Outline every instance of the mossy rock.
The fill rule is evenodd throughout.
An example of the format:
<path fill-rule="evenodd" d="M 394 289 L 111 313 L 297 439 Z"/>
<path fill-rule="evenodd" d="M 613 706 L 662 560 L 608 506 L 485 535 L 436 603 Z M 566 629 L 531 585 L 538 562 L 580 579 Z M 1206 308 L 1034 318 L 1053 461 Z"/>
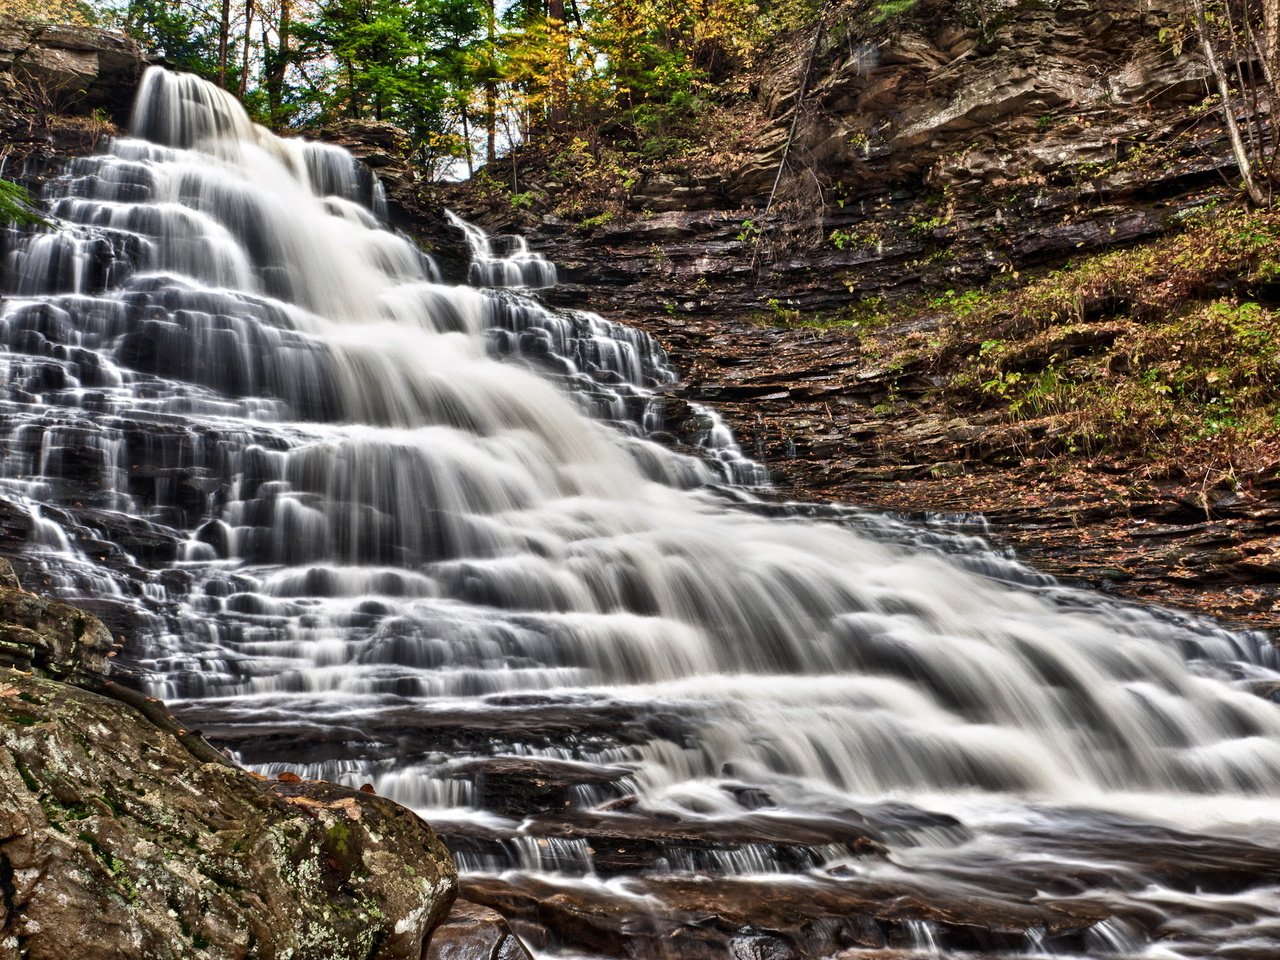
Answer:
<path fill-rule="evenodd" d="M 73 679 L 92 675 L 105 676 L 114 640 L 108 629 L 94 616 L 73 606 L 22 591 L 9 561 L 0 559 L 0 666 L 9 666 L 57 679 Z"/>
<path fill-rule="evenodd" d="M 212 747 L 193 751 L 187 731 L 166 729 L 123 702 L 9 668 L 0 672 L 0 932 L 0 959 L 59 960 L 82 955 L 101 960 L 165 960 L 181 958 L 289 960 L 421 960 L 430 930 L 446 916 L 456 893 L 456 871 L 443 845 L 423 821 L 391 801 L 324 782 L 267 782 L 228 763 L 211 762 Z"/>

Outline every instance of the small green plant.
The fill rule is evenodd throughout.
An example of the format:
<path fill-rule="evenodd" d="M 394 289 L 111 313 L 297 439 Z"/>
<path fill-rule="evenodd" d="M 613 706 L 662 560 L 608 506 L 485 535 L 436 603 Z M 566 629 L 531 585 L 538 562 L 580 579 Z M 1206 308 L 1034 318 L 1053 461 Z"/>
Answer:
<path fill-rule="evenodd" d="M 1204 98 L 1200 103 L 1191 105 L 1187 109 L 1188 114 L 1192 116 L 1203 116 L 1214 112 L 1219 109 L 1221 102 L 1221 94 L 1215 93 Z"/>
<path fill-rule="evenodd" d="M 942 214 L 929 217 L 913 217 L 908 224 L 911 232 L 919 236 L 927 235 L 939 228 L 945 226 L 951 222 L 950 214 Z"/>
<path fill-rule="evenodd" d="M 754 244 L 758 241 L 761 234 L 761 230 L 752 219 L 745 219 L 742 224 L 742 227 L 736 238 L 738 242 L 749 244 Z"/>
<path fill-rule="evenodd" d="M 1175 58 L 1180 57 L 1189 35 L 1189 25 L 1185 21 L 1171 26 L 1161 27 L 1157 33 L 1158 43 L 1167 45 L 1171 54 Z"/>
<path fill-rule="evenodd" d="M 832 230 L 829 236 L 829 240 L 836 249 L 842 251 L 854 243 L 855 237 L 852 233 L 838 229 Z"/>
<path fill-rule="evenodd" d="M 979 357 L 985 359 L 995 357 L 999 357 L 1005 350 L 1007 345 L 1004 340 L 998 339 L 989 339 L 984 341 L 980 344 Z"/>
<path fill-rule="evenodd" d="M 928 308 L 947 311 L 958 319 L 963 319 L 977 312 L 989 303 L 989 295 L 980 290 L 973 289 L 958 293 L 952 289 L 948 289 L 943 294 L 928 301 Z"/>
<path fill-rule="evenodd" d="M 607 225 L 615 219 L 615 214 L 611 211 L 605 211 L 597 215 L 582 220 L 579 225 L 583 230 L 590 230 Z"/>
<path fill-rule="evenodd" d="M 995 375 L 981 384 L 981 388 L 984 393 L 994 395 L 1003 400 L 1009 400 L 1021 384 L 1024 376 L 1016 371 L 1012 372 L 996 371 Z"/>
<path fill-rule="evenodd" d="M 577 219 L 605 210 L 621 211 L 628 201 L 639 174 L 636 164 L 637 158 L 599 139 L 586 140 L 580 135 L 562 143 L 550 161 L 551 173 L 559 183 L 573 183 L 574 188 L 559 194 L 553 213 L 566 219 Z"/>
<path fill-rule="evenodd" d="M 527 209 L 532 207 L 534 202 L 534 194 L 530 191 L 510 194 L 510 204 L 515 209 Z"/>
<path fill-rule="evenodd" d="M 776 297 L 770 297 L 764 303 L 767 312 L 757 315 L 756 319 L 761 325 L 788 327 L 803 325 L 804 315 L 793 300 L 784 301 Z"/>
<path fill-rule="evenodd" d="M 881 0 L 876 7 L 874 18 L 875 23 L 884 23 L 907 14 L 916 6 L 917 0 Z"/>
<path fill-rule="evenodd" d="M 1252 279 L 1263 283 L 1272 284 L 1280 282 L 1280 261 L 1265 259 L 1260 261 L 1254 269 Z"/>
<path fill-rule="evenodd" d="M 8 180 L 0 179 L 0 222 L 14 224 L 20 226 L 44 226 L 47 222 L 35 209 L 35 201 L 30 192 L 18 184 Z"/>

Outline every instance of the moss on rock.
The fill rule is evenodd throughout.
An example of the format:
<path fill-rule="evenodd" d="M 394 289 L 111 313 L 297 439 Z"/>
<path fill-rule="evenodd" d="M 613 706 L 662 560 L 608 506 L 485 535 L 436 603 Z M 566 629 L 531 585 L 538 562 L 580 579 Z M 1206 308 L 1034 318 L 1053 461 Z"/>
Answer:
<path fill-rule="evenodd" d="M 456 892 L 456 871 L 442 843 L 423 821 L 391 801 L 325 782 L 267 782 L 231 764 L 201 738 L 178 727 L 159 702 L 113 686 L 84 665 L 104 665 L 111 634 L 90 614 L 0 585 L 0 656 L 31 670 L 0 667 L 0 959 L 61 960 L 90 953 L 97 960 L 165 960 L 181 958 L 277 958 L 281 960 L 420 960 L 432 928 L 448 913 Z M 115 699 L 53 678 L 64 677 L 119 695 Z"/>

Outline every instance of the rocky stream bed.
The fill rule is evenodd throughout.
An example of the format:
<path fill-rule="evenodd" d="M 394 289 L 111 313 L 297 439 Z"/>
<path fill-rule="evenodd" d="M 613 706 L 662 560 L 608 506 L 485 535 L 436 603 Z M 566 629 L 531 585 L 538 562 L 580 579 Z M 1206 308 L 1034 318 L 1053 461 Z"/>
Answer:
<path fill-rule="evenodd" d="M 745 719 L 688 697 L 665 673 L 656 698 L 503 689 L 484 651 L 530 627 L 526 612 L 489 636 L 422 603 L 412 574 L 387 579 L 400 593 L 369 604 L 325 563 L 297 583 L 256 572 L 173 572 L 180 540 L 159 521 L 126 522 L 92 500 L 93 449 L 48 467 L 62 498 L 45 519 L 86 535 L 78 547 L 97 572 L 171 590 L 163 617 L 215 616 L 248 657 L 205 656 L 198 675 L 163 636 L 138 636 L 150 595 L 95 597 L 93 609 L 127 636 L 129 668 L 103 679 L 113 640 L 100 622 L 4 582 L 3 809 L 4 956 L 64 957 L 85 941 L 118 944 L 102 956 L 350 956 L 520 960 L 526 947 L 620 957 L 761 958 L 1061 954 L 1126 956 L 1169 942 L 1184 956 L 1207 956 L 1224 944 L 1241 960 L 1274 955 L 1277 858 L 1268 835 L 1171 827 L 1142 801 L 1104 813 L 1065 802 L 943 810 L 937 797 L 837 803 L 801 780 L 763 784 L 751 764 L 697 767 L 702 740 Z M 837 510 L 819 520 L 872 527 L 885 542 L 929 540 L 929 512 L 953 514 L 943 527 L 992 535 L 1044 569 L 1126 594 L 1269 627 L 1275 598 L 1276 486 L 1263 477 L 1236 498 L 1194 499 L 1184 485 L 1142 486 L 1089 462 L 1050 466 L 1021 457 L 997 422 L 955 416 L 927 379 L 852 363 L 847 333 L 770 329 L 759 318 L 776 297 L 811 310 L 835 309 L 852 294 L 936 288 L 1160 233 L 1169 218 L 1214 191 L 1225 153 L 1212 131 L 1184 138 L 1175 118 L 1204 82 L 1193 63 L 1150 57 L 1129 43 L 1163 8 L 1114 1 L 1031 10 L 992 42 L 943 28 L 885 53 L 878 72 L 834 69 L 819 89 L 831 110 L 803 128 L 813 157 L 859 171 L 857 185 L 821 227 L 855 233 L 874 220 L 883 228 L 859 249 L 773 258 L 760 278 L 741 238 L 776 158 L 777 132 L 733 176 L 654 183 L 634 216 L 594 232 L 546 219 L 532 237 L 569 281 L 544 297 L 586 306 L 649 331 L 667 347 L 682 378 L 652 401 L 653 438 L 683 450 L 706 429 L 705 401 L 724 414 L 746 451 L 772 471 L 778 500 L 833 500 L 925 520 L 923 535 Z M 341 667 L 381 694 L 377 711 L 338 709 L 299 677 L 333 677 L 319 645 L 292 644 L 294 594 L 312 606 L 335 599 L 334 636 L 377 639 L 375 657 Z M 1138 620 L 1215 665 L 1250 646 L 1208 626 L 1146 618 L 1057 588 L 961 539 L 955 548 L 1075 616 Z M 384 174 L 402 225 L 432 240 L 447 274 L 466 258 L 383 129 L 337 130 Z M 131 465 L 127 492 L 180 518 L 207 508 L 199 475 L 156 454 L 176 433 L 124 438 L 154 456 Z M 472 676 L 436 678 L 437 659 L 409 657 L 409 643 L 381 626 L 420 616 L 419 633 L 444 622 Z M 39 550 L 40 518 L 8 504 L 0 533 L 33 588 L 61 574 Z M 802 691 L 728 693 L 767 712 L 744 740 L 764 752 L 819 687 L 801 675 Z M 93 147 L 81 126 L 26 124 L 30 182 L 38 183 L 61 157 Z M 1139 137 L 1194 145 L 1158 176 L 1118 166 L 1076 174 Z M 478 566 L 442 583 L 483 607 L 512 604 Z M 896 135 L 850 157 L 848 115 L 874 133 L 909 100 L 913 114 Z M 424 712 L 403 690 L 453 682 L 457 698 Z M 673 800 L 637 773 L 670 763 L 686 771 Z M 367 774 L 383 793 L 432 812 L 434 832 L 405 809 L 357 788 Z M 75 37 L 70 72 L 89 87 L 100 65 Z M 1045 190 L 1005 183 L 1007 170 L 1030 157 Z M 171 681 L 179 718 L 132 686 Z M 618 659 L 622 670 L 662 670 L 678 652 Z M 982 712 L 926 669 L 927 686 L 957 709 Z M 549 646 L 520 648 L 520 667 L 550 671 Z M 1250 703 L 1229 714 L 1240 737 L 1264 721 Z M 886 647 L 883 666 L 919 678 L 921 664 Z M 926 227 L 942 193 L 956 201 L 948 223 Z M 511 350 L 538 364 L 538 332 Z M 789 98 L 782 88 L 764 98 L 781 118 Z M 224 748 L 263 773 L 256 776 L 227 763 Z M 217 528 L 201 526 L 204 546 L 218 552 Z M 749 510 L 795 519 L 769 502 Z M 837 763 L 806 757 L 824 777 Z M 1126 120 L 1115 107 L 1150 106 Z M 401 674 L 379 675 L 379 655 Z M 914 615 L 906 601 L 885 615 Z M 621 378 L 595 383 L 603 397 Z"/>

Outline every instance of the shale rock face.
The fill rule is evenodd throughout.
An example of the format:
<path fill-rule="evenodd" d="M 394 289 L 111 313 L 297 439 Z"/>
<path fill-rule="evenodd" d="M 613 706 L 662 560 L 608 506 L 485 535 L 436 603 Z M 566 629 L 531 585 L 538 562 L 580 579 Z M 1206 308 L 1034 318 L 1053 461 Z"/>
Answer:
<path fill-rule="evenodd" d="M 48 112 L 86 114 L 99 109 L 117 123 L 127 122 L 134 89 L 146 63 L 137 45 L 123 35 L 93 28 L 16 22 L 11 20 L 0 20 L 0 85 L 8 98 L 34 110 L 43 109 Z"/>
<path fill-rule="evenodd" d="M 135 43 L 121 34 L 92 28 L 35 24 L 0 17 L 0 135 L 5 145 L 5 177 L 17 180 L 38 193 L 41 184 L 69 158 L 94 152 L 103 136 L 118 132 L 128 121 L 136 85 L 149 61 Z"/>
<path fill-rule="evenodd" d="M 456 872 L 446 850 L 430 828 L 409 811 L 385 799 L 320 782 L 265 782 L 229 763 L 197 734 L 180 729 L 159 702 L 125 691 L 96 675 L 110 646 L 110 635 L 96 618 L 65 605 L 42 600 L 13 586 L 10 570 L 0 569 L 0 648 L 0 959 L 58 960 L 87 955 L 102 960 L 166 960 L 170 958 L 247 958 L 420 960 L 432 930 L 448 913 L 456 892 Z M 60 682 L 52 677 L 71 677 L 115 697 Z"/>
<path fill-rule="evenodd" d="M 1231 156 L 1216 113 L 1188 111 L 1207 96 L 1206 70 L 1191 47 L 1174 51 L 1159 39 L 1162 29 L 1180 24 L 1181 13 L 1166 0 L 1014 1 L 984 26 L 957 23 L 953 8 L 920 0 L 909 17 L 880 28 L 872 21 L 831 23 L 818 40 L 811 82 L 799 100 L 811 45 L 802 37 L 759 70 L 758 130 L 749 144 L 639 181 L 624 210 L 601 228 L 543 217 L 529 243 L 559 265 L 564 286 L 556 295 L 571 303 L 586 289 L 607 288 L 613 307 L 641 317 L 663 307 L 674 316 L 771 319 L 771 307 L 833 314 L 861 297 L 899 298 L 985 283 L 996 276 L 1159 236 L 1233 177 Z M 463 215 L 494 229 L 525 229 L 517 211 L 490 209 L 470 197 L 446 198 Z M 774 205 L 764 213 L 794 119 L 795 135 Z M 535 169 L 522 174 L 523 189 L 534 195 L 555 193 Z"/>

